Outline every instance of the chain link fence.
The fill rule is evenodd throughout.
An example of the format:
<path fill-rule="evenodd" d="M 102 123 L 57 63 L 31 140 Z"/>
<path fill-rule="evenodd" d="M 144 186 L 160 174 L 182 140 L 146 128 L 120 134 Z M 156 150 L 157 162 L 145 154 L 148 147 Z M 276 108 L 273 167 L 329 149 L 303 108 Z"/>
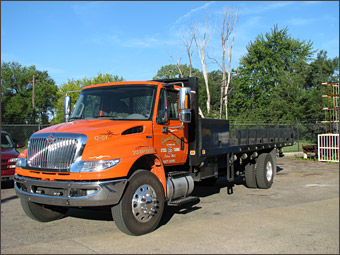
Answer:
<path fill-rule="evenodd" d="M 20 142 L 25 144 L 26 146 L 28 141 L 28 140 L 32 134 L 40 130 L 49 126 L 51 125 L 31 124 L 1 124 L 1 129 L 9 133 L 14 141 L 16 143 Z"/>

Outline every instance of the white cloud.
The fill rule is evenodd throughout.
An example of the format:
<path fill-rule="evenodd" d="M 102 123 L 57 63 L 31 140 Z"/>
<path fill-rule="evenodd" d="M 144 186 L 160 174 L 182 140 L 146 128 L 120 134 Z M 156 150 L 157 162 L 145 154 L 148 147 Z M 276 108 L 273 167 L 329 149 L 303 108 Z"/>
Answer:
<path fill-rule="evenodd" d="M 93 12 L 94 8 L 102 8 L 104 3 L 104 5 L 106 4 L 105 1 L 96 1 L 94 2 L 81 2 L 81 4 L 76 4 L 72 6 L 73 9 L 76 15 L 85 16 L 86 16 L 92 12 Z"/>
<path fill-rule="evenodd" d="M 290 24 L 295 26 L 304 25 L 309 25 L 315 22 L 316 20 L 317 19 L 313 19 L 299 18 L 292 18 L 287 22 Z"/>
<path fill-rule="evenodd" d="M 160 41 L 154 37 L 145 36 L 144 38 L 135 38 L 127 40 L 122 46 L 126 47 L 130 47 L 147 48 L 155 47 L 155 46 L 160 44 Z"/>
<path fill-rule="evenodd" d="M 256 7 L 252 6 L 251 8 L 248 7 L 244 8 L 240 8 L 239 14 L 242 15 L 250 15 L 264 13 L 269 11 L 272 10 L 289 6 L 293 4 L 294 4 L 294 2 L 286 1 L 282 2 L 262 2 L 257 6 Z M 256 3 L 255 1 L 254 3 Z"/>
<path fill-rule="evenodd" d="M 79 4 L 76 4 L 72 5 L 72 8 L 76 16 L 78 16 L 80 20 L 83 24 L 85 26 L 90 26 L 92 21 L 91 18 L 93 16 L 94 12 L 100 12 L 100 9 L 105 8 L 105 7 L 107 3 L 104 1 L 94 1 L 90 2 L 79 2 Z"/>
<path fill-rule="evenodd" d="M 209 2 L 205 4 L 204 5 L 197 8 L 191 10 L 184 15 L 179 18 L 175 21 L 176 26 L 177 25 L 181 23 L 185 20 L 189 18 L 194 14 L 209 7 L 212 4 L 216 2 L 214 1 L 210 1 L 212 2 Z"/>
<path fill-rule="evenodd" d="M 162 35 L 158 33 L 150 35 L 145 35 L 141 37 L 128 37 L 120 32 L 115 34 L 93 34 L 91 37 L 91 42 L 101 46 L 117 46 L 125 48 L 144 48 L 163 47 L 166 45 L 170 46 L 171 45 L 178 45 L 179 42 L 175 38 L 169 39 L 166 38 Z"/>

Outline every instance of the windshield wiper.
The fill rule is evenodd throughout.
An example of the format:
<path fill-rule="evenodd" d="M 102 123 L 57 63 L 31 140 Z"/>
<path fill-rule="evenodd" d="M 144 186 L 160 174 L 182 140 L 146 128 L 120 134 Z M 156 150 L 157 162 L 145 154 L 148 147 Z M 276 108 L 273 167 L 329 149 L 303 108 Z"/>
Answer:
<path fill-rule="evenodd" d="M 115 116 L 109 115 L 102 115 L 100 116 L 93 116 L 93 118 L 97 118 L 106 117 L 110 117 L 111 118 Z"/>
<path fill-rule="evenodd" d="M 73 120 L 79 119 L 83 119 L 83 117 L 70 117 L 69 120 L 75 119 Z"/>

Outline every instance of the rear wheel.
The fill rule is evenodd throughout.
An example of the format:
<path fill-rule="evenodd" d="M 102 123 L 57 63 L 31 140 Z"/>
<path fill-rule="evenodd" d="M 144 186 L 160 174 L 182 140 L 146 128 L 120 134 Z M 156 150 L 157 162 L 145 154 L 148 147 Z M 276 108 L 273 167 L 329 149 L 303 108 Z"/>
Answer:
<path fill-rule="evenodd" d="M 24 211 L 29 217 L 37 221 L 43 222 L 47 222 L 59 219 L 63 217 L 67 213 L 68 209 L 67 207 L 63 207 L 55 206 L 45 205 L 34 203 L 25 199 L 21 199 L 21 204 Z"/>
<path fill-rule="evenodd" d="M 119 204 L 113 206 L 111 210 L 113 218 L 118 228 L 123 232 L 130 235 L 142 235 L 153 231 L 158 225 L 162 217 L 164 206 L 164 201 L 165 199 L 163 187 L 157 177 L 149 171 L 144 170 L 140 170 L 130 177 L 128 186 Z"/>
<path fill-rule="evenodd" d="M 264 154 L 260 154 L 257 160 L 256 165 L 256 176 L 257 184 L 258 188 L 265 189 L 269 189 L 272 185 L 274 177 L 274 165 L 272 156 L 268 153 L 262 153 Z"/>
<path fill-rule="evenodd" d="M 257 188 L 256 175 L 256 170 L 255 163 L 251 162 L 248 162 L 245 167 L 245 176 L 246 186 L 249 188 Z"/>

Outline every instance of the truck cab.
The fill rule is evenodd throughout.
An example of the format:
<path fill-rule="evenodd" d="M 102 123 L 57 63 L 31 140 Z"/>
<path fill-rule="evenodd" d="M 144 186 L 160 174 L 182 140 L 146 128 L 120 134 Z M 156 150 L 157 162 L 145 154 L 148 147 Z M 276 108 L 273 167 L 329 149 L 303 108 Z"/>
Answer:
<path fill-rule="evenodd" d="M 170 84 L 154 81 L 147 82 L 121 82 L 91 85 L 82 90 L 71 113 L 69 96 L 65 98 L 65 123 L 46 128 L 35 133 L 30 138 L 27 150 L 20 154 L 16 169 L 15 186 L 18 195 L 20 196 L 23 208 L 27 215 L 36 220 L 47 221 L 62 217 L 69 207 L 100 206 L 113 205 L 113 212 L 119 213 L 119 206 L 136 179 L 149 179 L 132 192 L 135 202 L 132 209 L 137 230 L 132 230 L 125 226 L 125 220 L 119 227 L 129 234 L 138 234 L 151 231 L 158 224 L 164 208 L 164 201 L 187 196 L 193 189 L 193 181 L 190 175 L 184 176 L 182 181 L 167 186 L 166 167 L 185 166 L 188 156 L 188 134 L 187 123 L 191 113 L 189 108 L 180 110 L 179 94 L 184 84 L 180 82 Z M 190 103 L 190 93 L 187 88 L 187 98 L 182 100 L 184 105 Z M 115 222 L 125 215 L 121 211 Z M 139 230 L 142 223 L 149 226 Z M 190 182 L 190 189 L 186 179 Z"/>

